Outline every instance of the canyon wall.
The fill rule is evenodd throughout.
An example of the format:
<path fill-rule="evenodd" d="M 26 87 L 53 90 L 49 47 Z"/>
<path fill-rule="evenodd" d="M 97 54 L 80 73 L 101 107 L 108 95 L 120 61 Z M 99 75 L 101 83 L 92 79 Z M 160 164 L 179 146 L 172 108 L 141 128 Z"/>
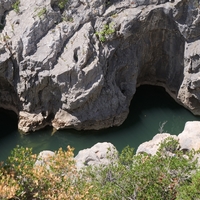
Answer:
<path fill-rule="evenodd" d="M 34 0 L 30 1 L 24 0 L 1 0 L 0 6 L 0 107 L 15 111 L 19 117 L 18 128 L 24 132 L 34 131 L 49 125 L 57 129 L 68 128 L 74 128 L 78 130 L 98 129 L 121 125 L 129 113 L 129 106 L 137 87 L 142 84 L 159 85 L 165 87 L 166 91 L 178 102 L 195 114 L 200 116 L 200 11 L 199 0 L 75 0 Z"/>

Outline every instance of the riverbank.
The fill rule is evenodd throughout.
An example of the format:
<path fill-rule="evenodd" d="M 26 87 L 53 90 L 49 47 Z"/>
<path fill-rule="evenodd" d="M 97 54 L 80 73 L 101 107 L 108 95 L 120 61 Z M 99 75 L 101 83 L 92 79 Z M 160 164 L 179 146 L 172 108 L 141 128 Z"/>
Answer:
<path fill-rule="evenodd" d="M 39 199 L 49 199 L 53 200 L 70 199 L 82 200 L 87 199 L 103 200 L 106 199 L 114 200 L 127 199 L 152 199 L 156 200 L 165 199 L 172 199 L 181 200 L 192 199 L 195 197 L 199 198 L 199 171 L 200 167 L 199 163 L 199 151 L 194 151 L 199 149 L 200 145 L 200 122 L 187 122 L 183 132 L 177 136 L 172 136 L 166 133 L 158 134 L 150 141 L 140 145 L 146 145 L 151 142 L 150 148 L 157 148 L 156 153 L 150 153 L 145 151 L 139 152 L 135 155 L 132 148 L 128 147 L 124 148 L 122 153 L 118 153 L 115 147 L 110 143 L 98 143 L 91 148 L 80 151 L 74 159 L 73 149 L 68 146 L 67 151 L 60 149 L 56 152 L 46 151 L 41 152 L 39 156 L 33 155 L 31 149 L 18 147 L 14 149 L 6 165 L 1 164 L 0 172 L 4 174 L 0 182 L 0 197 L 7 199 L 15 198 L 24 200 L 36 198 Z M 189 141 L 191 149 L 184 146 Z"/>
<path fill-rule="evenodd" d="M 200 118 L 192 114 L 183 107 L 178 104 L 167 94 L 163 88 L 152 86 L 140 86 L 137 90 L 130 107 L 130 112 L 128 117 L 126 120 L 121 126 L 97 131 L 78 131 L 69 129 L 58 131 L 52 135 L 52 130 L 50 127 L 27 135 L 22 135 L 18 132 L 16 123 L 12 124 L 9 117 L 6 119 L 5 115 L 1 116 L 2 120 L 0 122 L 1 132 L 5 134 L 0 139 L 0 160 L 5 160 L 10 155 L 10 151 L 18 145 L 26 147 L 33 148 L 34 154 L 47 149 L 54 151 L 62 147 L 64 150 L 69 145 L 75 148 L 74 154 L 77 154 L 80 150 L 88 148 L 99 142 L 110 142 L 115 145 L 119 152 L 126 146 L 128 145 L 132 147 L 136 150 L 140 144 L 153 138 L 156 134 L 160 132 L 160 126 L 163 122 L 167 121 L 162 131 L 177 135 L 182 132 L 187 121 L 195 121 L 200 120 Z"/>

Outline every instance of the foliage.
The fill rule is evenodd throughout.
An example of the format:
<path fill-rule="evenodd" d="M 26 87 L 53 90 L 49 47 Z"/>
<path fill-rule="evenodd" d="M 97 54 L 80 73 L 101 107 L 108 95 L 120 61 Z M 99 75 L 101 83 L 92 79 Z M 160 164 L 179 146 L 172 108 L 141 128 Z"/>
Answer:
<path fill-rule="evenodd" d="M 113 24 L 111 22 L 110 24 L 106 24 L 104 25 L 102 30 L 99 32 L 94 33 L 100 38 L 98 39 L 102 42 L 105 42 L 109 36 L 115 33 L 115 29 Z"/>
<path fill-rule="evenodd" d="M 58 6 L 61 10 L 64 9 L 65 5 L 67 4 L 68 0 L 59 0 L 58 2 Z"/>
<path fill-rule="evenodd" d="M 37 14 L 37 15 L 39 18 L 46 14 L 47 10 L 45 7 L 41 9 Z"/>
<path fill-rule="evenodd" d="M 118 200 L 118 199 L 131 200 L 135 199 L 140 200 L 146 199 L 151 200 L 159 200 L 163 199 L 168 200 L 181 200 L 198 199 L 200 195 L 200 171 L 197 164 L 196 157 L 199 152 L 193 151 L 184 152 L 179 150 L 179 145 L 178 141 L 172 138 L 168 138 L 162 142 L 156 155 L 152 156 L 144 153 L 135 155 L 132 148 L 126 147 L 118 156 L 118 161 L 116 161 L 116 155 L 111 156 L 109 153 L 110 165 L 88 166 L 81 171 L 77 171 L 73 157 L 73 149 L 69 147 L 66 152 L 60 149 L 56 152 L 54 156 L 49 157 L 44 164 L 35 164 L 38 157 L 32 153 L 32 150 L 28 148 L 18 147 L 13 150 L 6 164 L 1 164 L 0 171 L 0 199 L 18 199 L 22 200 L 33 199 L 48 199 L 52 200 L 61 199 L 77 199 L 75 200 L 87 199 Z"/>
<path fill-rule="evenodd" d="M 171 200 L 176 199 L 180 192 L 179 188 L 187 184 L 191 179 L 191 175 L 197 167 L 197 163 L 195 159 L 195 151 L 187 152 L 184 156 L 183 152 L 178 150 L 178 143 L 172 138 L 167 138 L 161 145 L 156 155 L 152 156 L 147 154 L 143 154 L 133 155 L 133 149 L 126 147 L 122 152 L 120 156 L 119 162 L 115 165 L 112 164 L 106 167 L 105 166 L 99 167 L 89 167 L 85 176 L 90 177 L 93 184 L 93 190 L 98 194 L 101 199 L 119 200 L 123 199 L 132 200 L 136 199 L 139 200 L 147 199 L 152 200 L 162 200 L 160 199 Z M 166 152 L 166 150 L 173 150 L 171 151 Z"/>
<path fill-rule="evenodd" d="M 8 159 L 7 164 L 3 166 L 1 170 L 0 187 L 0 199 L 5 199 L 14 198 L 22 200 L 33 199 L 49 199 L 53 200 L 68 199 L 74 199 L 78 200 L 87 199 L 96 199 L 94 195 L 91 197 L 89 192 L 92 187 L 90 183 L 81 180 L 81 178 L 77 172 L 75 166 L 73 155 L 73 150 L 69 146 L 67 151 L 64 151 L 61 149 L 58 150 L 53 157 L 49 157 L 48 164 L 44 165 L 34 165 L 37 159 L 37 156 L 32 154 L 32 150 L 28 148 L 18 147 L 12 151 L 11 155 Z"/>
<path fill-rule="evenodd" d="M 63 16 L 62 19 L 64 21 L 73 23 L 74 21 L 73 17 L 67 17 Z"/>
<path fill-rule="evenodd" d="M 178 192 L 177 200 L 183 200 L 181 199 L 188 200 L 194 199 L 195 200 L 200 198 L 200 171 L 198 170 L 197 172 L 192 175 L 191 179 L 188 183 L 188 184 L 183 185 L 178 189 L 179 193 Z"/>
<path fill-rule="evenodd" d="M 12 6 L 12 7 L 16 13 L 19 13 L 20 9 L 19 11 L 20 0 L 17 0 Z"/>

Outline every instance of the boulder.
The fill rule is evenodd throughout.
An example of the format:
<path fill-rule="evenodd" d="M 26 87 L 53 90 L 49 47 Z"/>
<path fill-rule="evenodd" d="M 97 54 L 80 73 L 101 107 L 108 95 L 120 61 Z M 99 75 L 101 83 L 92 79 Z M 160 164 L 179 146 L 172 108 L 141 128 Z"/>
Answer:
<path fill-rule="evenodd" d="M 161 142 L 168 137 L 172 137 L 179 142 L 180 146 L 180 150 L 189 151 L 193 149 L 197 151 L 198 150 L 200 149 L 200 122 L 198 121 L 190 121 L 186 122 L 183 132 L 178 135 L 179 136 L 171 135 L 168 133 L 163 133 L 155 135 L 152 140 L 145 142 L 141 144 L 140 145 L 137 150 L 136 153 L 142 153 L 144 152 L 153 155 L 155 155 L 159 147 Z"/>
<path fill-rule="evenodd" d="M 190 150 L 194 149 L 195 150 L 199 150 L 200 148 L 200 122 L 196 121 L 189 121 L 187 122 L 186 123 L 183 132 L 178 135 L 179 142 L 181 147 L 181 149 L 186 150 Z"/>
<path fill-rule="evenodd" d="M 160 146 L 160 143 L 165 140 L 165 139 L 169 137 L 173 137 L 176 140 L 178 140 L 178 137 L 175 135 L 171 135 L 168 133 L 162 133 L 160 134 L 156 134 L 153 138 L 152 140 L 145 142 L 139 145 L 138 150 L 137 148 L 136 154 L 142 153 L 146 153 L 151 155 L 155 155 Z"/>
<path fill-rule="evenodd" d="M 79 151 L 79 152 L 75 158 L 77 169 L 80 170 L 87 166 L 88 166 L 107 165 L 113 163 L 111 162 L 115 163 L 117 161 L 118 157 L 118 153 L 116 149 L 113 144 L 105 142 L 101 143 L 98 143 L 93 146 L 90 148 Z"/>

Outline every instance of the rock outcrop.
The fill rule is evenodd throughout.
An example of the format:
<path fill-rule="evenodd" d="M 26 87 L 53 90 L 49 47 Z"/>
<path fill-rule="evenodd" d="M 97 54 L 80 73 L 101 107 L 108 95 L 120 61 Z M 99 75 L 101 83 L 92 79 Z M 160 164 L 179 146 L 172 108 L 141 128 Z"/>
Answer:
<path fill-rule="evenodd" d="M 200 12 L 198 0 L 109 0 L 79 0 L 75 1 L 69 0 L 34 0 L 30 1 L 22 0 L 1 0 L 0 7 L 0 107 L 15 111 L 19 117 L 19 129 L 25 132 L 37 130 L 47 125 L 51 125 L 57 129 L 63 128 L 88 129 L 98 129 L 120 125 L 126 118 L 129 112 L 129 106 L 137 87 L 142 84 L 162 85 L 175 100 L 196 114 L 200 115 L 200 81 L 199 77 L 200 61 Z"/>
<path fill-rule="evenodd" d="M 136 152 L 137 154 L 140 153 L 145 153 L 143 152 L 153 155 L 155 155 L 159 147 L 161 142 L 165 139 L 169 137 L 172 137 L 179 142 L 180 146 L 180 150 L 186 151 L 190 151 L 193 149 L 197 151 L 198 150 L 200 150 L 200 122 L 196 121 L 189 121 L 187 122 L 186 123 L 183 132 L 178 135 L 179 136 L 173 135 L 168 134 L 170 133 L 163 133 L 155 135 L 152 139 L 152 140 L 142 143 L 138 148 Z"/>
<path fill-rule="evenodd" d="M 104 142 L 102 143 L 98 143 L 93 146 L 90 148 L 79 151 L 79 152 L 75 158 L 76 164 L 76 166 L 78 170 L 82 169 L 87 166 L 107 165 L 111 163 L 111 162 L 115 163 L 117 161 L 118 157 L 118 153 L 114 145 L 110 143 Z"/>

